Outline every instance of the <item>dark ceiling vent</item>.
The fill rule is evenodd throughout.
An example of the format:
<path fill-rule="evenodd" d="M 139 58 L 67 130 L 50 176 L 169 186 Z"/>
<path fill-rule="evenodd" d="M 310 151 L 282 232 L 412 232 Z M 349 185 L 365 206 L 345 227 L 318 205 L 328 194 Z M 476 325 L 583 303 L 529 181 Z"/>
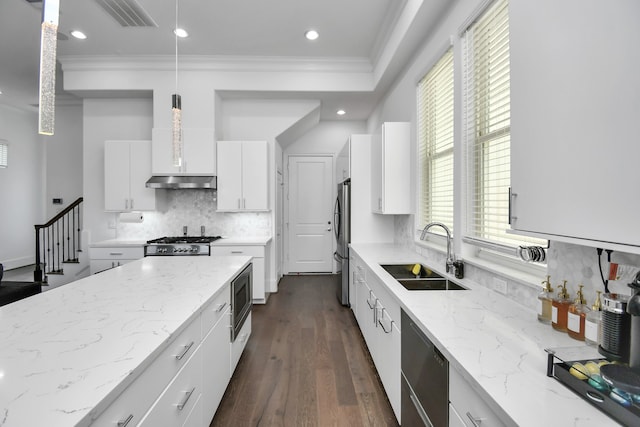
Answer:
<path fill-rule="evenodd" d="M 146 11 L 140 6 L 136 0 L 95 0 L 99 6 L 100 6 L 122 26 L 125 27 L 157 27 L 156 23 Z"/>

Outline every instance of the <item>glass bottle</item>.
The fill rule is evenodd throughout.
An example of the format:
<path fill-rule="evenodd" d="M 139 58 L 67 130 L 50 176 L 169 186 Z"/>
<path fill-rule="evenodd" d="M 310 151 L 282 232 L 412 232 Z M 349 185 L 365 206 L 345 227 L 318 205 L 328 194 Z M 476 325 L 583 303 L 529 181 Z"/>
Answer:
<path fill-rule="evenodd" d="M 569 295 L 566 289 L 567 280 L 564 280 L 562 285 L 557 286 L 559 290 L 557 296 L 552 299 L 552 326 L 555 330 L 566 332 L 567 330 L 567 323 L 568 309 L 571 302 Z"/>
<path fill-rule="evenodd" d="M 573 304 L 570 305 L 568 309 L 567 332 L 571 338 L 583 341 L 585 338 L 585 321 L 587 313 L 591 311 L 590 310 L 583 295 L 583 285 L 581 284 L 577 292 L 577 296 Z"/>
<path fill-rule="evenodd" d="M 548 274 L 546 280 L 542 282 L 543 286 L 543 291 L 537 296 L 538 302 L 538 320 L 544 323 L 551 323 L 552 311 L 552 296 L 553 290 L 550 281 L 550 277 Z"/>
<path fill-rule="evenodd" d="M 587 314 L 585 324 L 585 343 L 592 346 L 598 346 L 601 342 L 601 336 L 602 332 L 601 328 L 602 312 L 601 310 L 602 306 L 600 297 L 601 291 L 596 291 L 597 295 L 590 312 Z"/>

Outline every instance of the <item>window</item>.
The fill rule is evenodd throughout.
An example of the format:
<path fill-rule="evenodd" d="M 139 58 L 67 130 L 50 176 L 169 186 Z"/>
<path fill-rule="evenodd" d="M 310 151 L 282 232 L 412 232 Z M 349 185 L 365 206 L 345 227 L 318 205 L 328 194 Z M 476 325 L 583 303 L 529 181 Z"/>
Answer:
<path fill-rule="evenodd" d="M 539 244 L 547 243 L 538 239 L 528 238 L 505 233 L 508 228 L 510 172 L 510 82 L 508 0 L 496 0 L 467 30 L 463 38 L 465 59 L 464 78 L 465 82 L 464 119 L 467 129 L 465 137 L 466 145 L 467 198 L 466 233 L 469 238 L 511 247 L 527 242 Z"/>
<path fill-rule="evenodd" d="M 449 49 L 439 60 L 418 84 L 417 95 L 418 107 L 418 149 L 420 176 L 420 189 L 418 215 L 418 228 L 424 227 L 427 223 L 437 221 L 445 224 L 453 231 L 454 205 L 454 74 L 452 49 Z M 444 233 L 440 228 L 434 228 L 433 232 Z"/>
<path fill-rule="evenodd" d="M 0 168 L 6 168 L 8 165 L 8 144 L 5 140 L 0 140 Z"/>

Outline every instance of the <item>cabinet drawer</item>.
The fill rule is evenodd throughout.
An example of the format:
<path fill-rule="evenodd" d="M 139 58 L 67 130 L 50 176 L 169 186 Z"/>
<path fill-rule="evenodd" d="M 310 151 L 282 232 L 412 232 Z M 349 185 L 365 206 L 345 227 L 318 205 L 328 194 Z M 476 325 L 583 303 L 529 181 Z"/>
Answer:
<path fill-rule="evenodd" d="M 204 338 L 210 330 L 222 317 L 227 311 L 227 309 L 230 305 L 230 290 L 229 286 L 225 286 L 221 293 L 216 297 L 214 301 L 205 308 L 202 313 L 202 337 Z"/>
<path fill-rule="evenodd" d="M 450 366 L 449 373 L 449 395 L 450 402 L 454 409 L 467 426 L 474 427 L 474 423 L 486 427 L 492 427 L 496 426 L 501 427 L 505 425 L 499 417 L 477 393 L 473 390 L 471 386 L 462 376 L 457 370 Z"/>
<path fill-rule="evenodd" d="M 237 256 L 241 255 L 246 256 L 250 256 L 262 258 L 264 257 L 264 246 L 249 246 L 238 245 L 234 246 L 212 246 L 212 255 L 217 256 Z"/>
<path fill-rule="evenodd" d="M 90 270 L 91 274 L 94 274 L 114 268 L 118 267 L 125 264 L 135 261 L 137 259 L 94 259 L 90 261 Z"/>
<path fill-rule="evenodd" d="M 102 247 L 90 248 L 90 259 L 139 259 L 144 257 L 144 250 L 143 246 L 135 247 Z"/>
<path fill-rule="evenodd" d="M 126 388 L 106 410 L 100 414 L 91 426 L 104 426 L 115 427 L 131 417 L 128 426 L 135 426 L 140 420 L 167 385 L 198 347 L 200 340 L 200 318 L 198 317 L 172 342 L 130 386 Z"/>
<path fill-rule="evenodd" d="M 250 312 L 235 341 L 231 344 L 231 358 L 230 375 L 232 375 L 238 363 L 242 353 L 250 337 L 252 328 L 251 327 L 252 316 Z"/>
<path fill-rule="evenodd" d="M 194 408 L 197 410 L 197 403 L 200 397 L 202 388 L 201 367 L 202 362 L 201 357 L 201 353 L 198 348 L 195 352 L 161 395 L 157 401 L 147 413 L 141 422 L 137 427 L 179 426 L 183 426 Z M 198 420 L 198 424 L 201 425 L 202 419 L 201 414 Z"/>

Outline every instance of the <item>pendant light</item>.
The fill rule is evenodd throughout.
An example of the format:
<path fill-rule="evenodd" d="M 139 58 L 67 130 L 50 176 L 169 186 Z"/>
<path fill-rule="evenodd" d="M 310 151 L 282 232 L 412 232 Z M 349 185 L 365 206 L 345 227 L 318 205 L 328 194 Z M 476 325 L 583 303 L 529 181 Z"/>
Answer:
<path fill-rule="evenodd" d="M 178 0 L 176 0 L 175 5 L 176 9 L 175 18 L 176 19 L 174 32 L 175 36 L 175 92 L 172 96 L 172 120 L 171 124 L 172 132 L 172 141 L 173 163 L 174 167 L 182 168 L 183 150 L 183 135 L 182 122 L 181 97 L 178 93 L 178 36 L 177 32 L 178 26 Z"/>
<path fill-rule="evenodd" d="M 57 33 L 59 18 L 59 0 L 43 0 L 43 8 L 41 32 L 40 70 L 39 77 L 39 133 L 45 135 L 53 135 L 54 131 L 55 113 L 55 86 L 56 64 Z"/>

